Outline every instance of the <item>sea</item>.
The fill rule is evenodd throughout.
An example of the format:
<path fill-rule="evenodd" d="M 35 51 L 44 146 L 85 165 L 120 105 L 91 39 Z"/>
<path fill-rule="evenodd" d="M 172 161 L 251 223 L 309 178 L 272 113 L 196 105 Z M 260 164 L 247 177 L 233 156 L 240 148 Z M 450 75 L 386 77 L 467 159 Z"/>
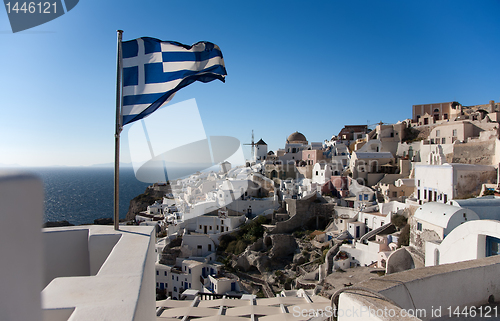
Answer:
<path fill-rule="evenodd" d="M 31 168 L 27 170 L 39 176 L 43 182 L 45 191 L 45 207 L 44 222 L 65 220 L 75 225 L 86 224 L 93 224 L 95 219 L 102 218 L 113 218 L 114 208 L 114 169 L 110 167 L 52 167 L 48 168 Z M 147 186 L 151 184 L 141 182 L 137 180 L 131 167 L 120 168 L 119 197 L 119 217 L 125 219 L 131 199 L 144 192 Z"/>

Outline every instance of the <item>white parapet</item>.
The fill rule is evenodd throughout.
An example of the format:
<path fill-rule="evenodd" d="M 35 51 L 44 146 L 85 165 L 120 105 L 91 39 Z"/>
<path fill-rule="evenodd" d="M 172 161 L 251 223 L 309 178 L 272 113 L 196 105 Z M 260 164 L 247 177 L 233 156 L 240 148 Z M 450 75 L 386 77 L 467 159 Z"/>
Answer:
<path fill-rule="evenodd" d="M 43 202 L 44 198 L 42 182 L 34 176 L 20 173 L 1 173 L 0 178 L 0 216 L 2 223 L 0 227 L 0 256 L 1 260 L 0 267 L 0 320 L 6 321 L 13 320 L 42 320 L 40 293 L 42 286 L 42 272 L 41 268 L 43 260 L 41 227 L 43 219 Z"/>
<path fill-rule="evenodd" d="M 57 320 L 55 314 L 61 309 L 74 309 L 71 315 L 71 320 L 131 320 L 129 321 L 155 320 L 155 280 L 154 228 L 149 226 L 120 226 L 120 231 L 115 231 L 113 226 L 80 226 L 44 229 L 43 239 L 50 246 L 45 248 L 46 266 L 45 283 L 49 282 L 42 292 L 42 298 L 45 320 Z"/>
<path fill-rule="evenodd" d="M 67 320 L 110 320 L 151 321 L 155 320 L 155 274 L 154 227 L 146 226 L 120 226 L 120 230 L 114 230 L 113 226 L 79 226 L 41 229 L 44 205 L 43 184 L 37 177 L 28 174 L 10 173 L 1 173 L 0 178 L 0 216 L 3 223 L 0 227 L 0 255 L 1 259 L 0 288 L 0 321 L 19 320 L 48 320 L 52 321 Z"/>

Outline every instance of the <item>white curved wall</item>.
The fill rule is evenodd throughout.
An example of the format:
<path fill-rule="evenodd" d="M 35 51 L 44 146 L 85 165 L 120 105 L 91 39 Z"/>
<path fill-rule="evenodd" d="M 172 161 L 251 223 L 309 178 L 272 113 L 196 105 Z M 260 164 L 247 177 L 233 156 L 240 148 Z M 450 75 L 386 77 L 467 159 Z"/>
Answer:
<path fill-rule="evenodd" d="M 469 221 L 458 226 L 442 241 L 438 248 L 439 252 L 439 264 L 444 264 L 476 259 L 486 257 L 486 236 L 490 236 L 500 238 L 500 221 L 488 220 L 475 220 L 473 221 Z M 433 265 L 434 258 L 426 259 L 426 265 Z M 429 260 L 433 260 L 431 262 L 427 262 Z"/>

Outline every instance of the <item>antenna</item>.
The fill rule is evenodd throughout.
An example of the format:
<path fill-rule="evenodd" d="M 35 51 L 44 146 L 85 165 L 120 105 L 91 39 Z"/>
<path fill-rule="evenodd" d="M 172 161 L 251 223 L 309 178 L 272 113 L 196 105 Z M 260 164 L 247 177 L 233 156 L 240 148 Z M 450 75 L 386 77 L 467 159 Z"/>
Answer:
<path fill-rule="evenodd" d="M 245 145 L 249 145 L 253 148 L 251 148 L 252 161 L 254 160 L 254 148 L 255 144 L 254 139 L 254 131 L 252 128 L 252 135 L 251 144 L 242 144 Z"/>

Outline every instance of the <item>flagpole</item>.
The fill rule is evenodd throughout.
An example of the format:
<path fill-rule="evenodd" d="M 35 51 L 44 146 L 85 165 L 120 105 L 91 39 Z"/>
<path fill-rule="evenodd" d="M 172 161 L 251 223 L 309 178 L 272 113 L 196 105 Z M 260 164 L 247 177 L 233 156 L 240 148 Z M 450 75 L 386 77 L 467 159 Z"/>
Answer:
<path fill-rule="evenodd" d="M 114 229 L 119 231 L 119 163 L 120 133 L 122 129 L 121 122 L 121 114 L 122 98 L 121 100 L 122 92 L 121 90 L 122 86 L 121 80 L 122 70 L 122 36 L 123 30 L 117 30 L 117 74 L 116 97 L 116 111 L 115 134 L 115 152 L 114 175 Z"/>

